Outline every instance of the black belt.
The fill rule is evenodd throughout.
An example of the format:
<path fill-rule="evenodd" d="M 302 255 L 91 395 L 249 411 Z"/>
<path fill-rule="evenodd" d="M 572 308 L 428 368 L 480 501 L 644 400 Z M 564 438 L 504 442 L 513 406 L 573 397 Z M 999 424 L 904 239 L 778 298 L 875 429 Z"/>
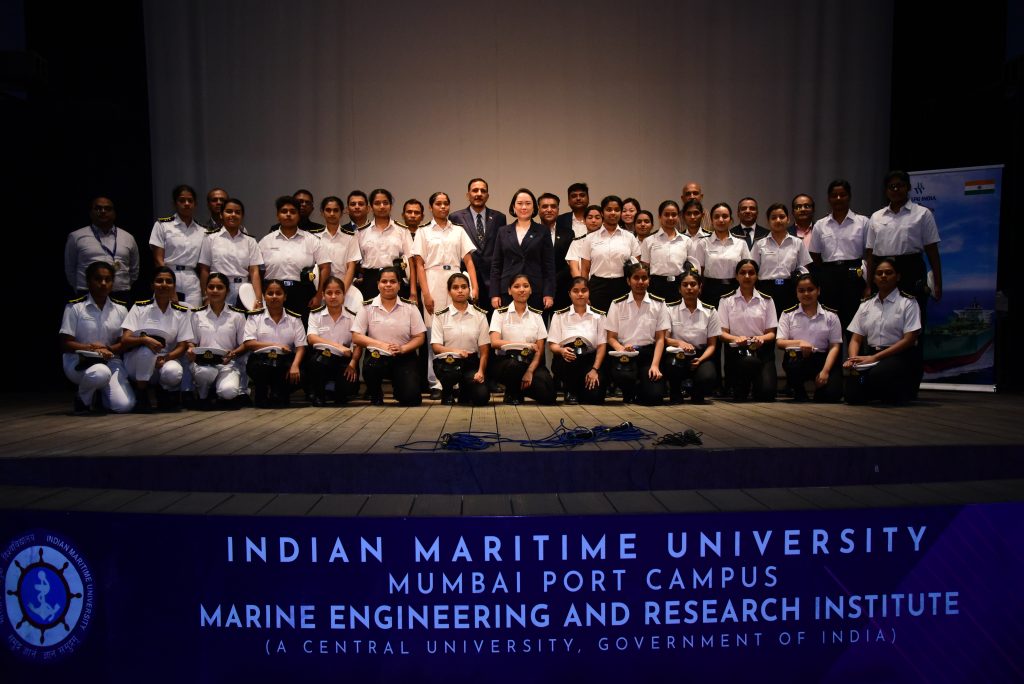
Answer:
<path fill-rule="evenodd" d="M 659 279 L 668 282 L 674 282 L 683 275 L 681 274 L 668 275 L 654 274 L 650 275 L 651 280 Z"/>
<path fill-rule="evenodd" d="M 588 279 L 592 282 L 595 281 L 613 281 L 620 280 L 624 279 L 624 276 L 606 277 L 596 276 L 592 276 Z"/>
<path fill-rule="evenodd" d="M 228 279 L 233 283 L 240 283 L 247 282 L 248 278 L 246 277 L 230 277 L 229 275 Z"/>
<path fill-rule="evenodd" d="M 172 266 L 168 266 L 168 268 L 171 268 L 176 271 L 194 271 L 196 266 L 174 265 Z"/>
<path fill-rule="evenodd" d="M 723 279 L 706 277 L 702 279 L 705 283 L 709 283 L 723 285 L 730 285 L 734 284 L 735 280 L 731 278 L 727 279 Z"/>
<path fill-rule="evenodd" d="M 855 268 L 861 266 L 862 260 L 860 259 L 850 259 L 848 260 L 841 260 L 824 262 L 825 266 L 836 268 Z"/>
<path fill-rule="evenodd" d="M 783 286 L 789 283 L 794 279 L 790 278 L 776 278 L 774 279 L 765 279 L 757 281 L 759 284 L 764 283 L 773 284 L 777 286 Z"/>

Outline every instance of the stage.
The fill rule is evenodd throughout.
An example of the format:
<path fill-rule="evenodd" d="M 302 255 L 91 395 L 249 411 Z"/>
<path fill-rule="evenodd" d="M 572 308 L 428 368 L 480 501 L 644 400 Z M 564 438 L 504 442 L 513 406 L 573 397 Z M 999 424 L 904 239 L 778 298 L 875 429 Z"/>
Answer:
<path fill-rule="evenodd" d="M 1020 498 L 1019 478 L 1024 478 L 1024 400 L 1019 396 L 923 391 L 920 401 L 906 407 L 826 405 L 788 402 L 734 404 L 720 399 L 703 406 L 637 407 L 610 400 L 605 406 L 523 406 L 451 407 L 427 400 L 418 408 L 374 407 L 360 401 L 345 407 L 148 414 L 72 417 L 67 395 L 33 396 L 3 405 L 0 436 L 0 505 L 97 510 L 275 515 L 445 516 L 645 513 L 792 508 L 922 505 Z M 692 428 L 701 434 L 702 446 L 655 446 L 655 438 L 623 442 L 583 443 L 569 450 L 524 447 L 520 441 L 547 437 L 559 426 L 612 426 L 627 422 L 660 436 Z M 396 446 L 412 442 L 428 450 L 443 434 L 469 431 L 497 433 L 507 440 L 480 451 L 406 451 Z"/>

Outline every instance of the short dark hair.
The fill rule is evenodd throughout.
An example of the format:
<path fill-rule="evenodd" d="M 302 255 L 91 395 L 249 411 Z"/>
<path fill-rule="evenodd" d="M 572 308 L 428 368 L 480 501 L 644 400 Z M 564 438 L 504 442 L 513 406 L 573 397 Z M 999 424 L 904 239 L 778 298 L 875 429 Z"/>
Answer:
<path fill-rule="evenodd" d="M 766 216 L 766 219 L 770 219 L 772 212 L 779 210 L 783 211 L 787 218 L 790 216 L 789 211 L 786 206 L 782 203 L 773 203 L 767 208 L 765 216 Z"/>
<path fill-rule="evenodd" d="M 236 204 L 241 208 L 243 215 L 245 212 L 245 208 L 243 203 L 240 199 L 234 198 L 230 198 L 225 201 L 224 205 L 225 207 L 229 204 Z"/>
<path fill-rule="evenodd" d="M 450 275 L 448 279 L 446 285 L 446 290 L 451 290 L 452 287 L 456 279 L 461 279 L 465 281 L 467 285 L 471 285 L 470 281 L 467 275 L 461 272 L 457 272 Z"/>
<path fill-rule="evenodd" d="M 555 201 L 556 205 L 560 205 L 560 198 L 556 195 L 549 192 L 545 192 L 538 197 L 538 205 L 542 201 L 546 199 L 552 199 Z"/>
<path fill-rule="evenodd" d="M 448 193 L 442 191 L 438 191 L 431 194 L 428 200 L 428 205 L 432 206 L 435 200 L 441 195 L 443 195 L 450 200 Z M 402 208 L 404 209 L 405 204 Z M 422 209 L 422 204 L 421 207 Z"/>
<path fill-rule="evenodd" d="M 467 192 L 475 182 L 483 182 L 489 193 L 489 185 L 486 180 L 482 178 L 477 177 L 469 180 L 467 184 Z"/>
<path fill-rule="evenodd" d="M 324 282 L 324 291 L 330 284 L 334 283 L 338 284 L 343 293 L 346 291 L 346 288 L 343 280 L 337 276 L 331 274 Z"/>
<path fill-rule="evenodd" d="M 376 188 L 369 193 L 369 204 L 375 199 L 377 195 L 384 195 L 388 199 L 389 203 L 393 205 L 394 201 L 392 193 L 386 189 L 382 188 Z"/>
<path fill-rule="evenodd" d="M 806 197 L 810 200 L 812 211 L 815 207 L 815 203 L 813 197 L 807 193 L 797 193 L 793 198 L 791 202 L 791 207 L 795 210 L 796 205 L 797 201 L 800 197 Z"/>
<path fill-rule="evenodd" d="M 842 179 L 835 179 L 829 183 L 827 187 L 827 195 L 830 195 L 833 189 L 837 187 L 841 187 L 846 190 L 847 193 L 852 195 L 851 185 L 848 180 Z"/>
<path fill-rule="evenodd" d="M 311 202 L 315 199 L 313 193 L 306 189 L 301 188 L 292 193 L 293 198 L 303 193 L 310 196 Z"/>
<path fill-rule="evenodd" d="M 902 170 L 896 169 L 891 169 L 885 175 L 883 185 L 886 187 L 893 178 L 897 178 L 909 187 L 910 185 L 910 177 L 908 173 Z"/>
<path fill-rule="evenodd" d="M 327 204 L 333 201 L 337 203 L 339 207 L 344 208 L 345 204 L 338 196 L 330 195 L 323 198 L 320 204 L 320 208 L 321 212 L 326 208 Z"/>
<path fill-rule="evenodd" d="M 725 202 L 718 202 L 711 207 L 710 214 L 713 215 L 716 209 L 721 208 L 725 208 L 731 217 L 733 214 L 732 210 L 729 204 Z"/>
<path fill-rule="evenodd" d="M 673 200 L 666 200 L 659 204 L 658 211 L 659 216 L 664 213 L 665 209 L 670 206 L 674 206 L 679 213 L 680 208 L 677 202 Z"/>
<path fill-rule="evenodd" d="M 806 280 L 811 282 L 815 287 L 820 289 L 820 284 L 818 278 L 814 274 L 809 272 L 799 274 L 796 278 L 794 287 L 798 287 L 800 283 Z"/>
<path fill-rule="evenodd" d="M 227 290 L 230 290 L 230 284 L 229 280 L 227 276 L 221 273 L 217 272 L 211 272 L 207 278 L 207 286 L 210 281 L 215 279 L 220 280 Z"/>
<path fill-rule="evenodd" d="M 682 208 L 682 212 L 680 213 L 685 213 L 686 210 L 692 207 L 696 207 L 702 213 L 705 211 L 700 200 L 692 199 L 685 202 Z M 730 214 L 731 216 L 731 209 Z"/>
<path fill-rule="evenodd" d="M 738 261 L 735 267 L 734 273 L 738 274 L 741 268 L 746 265 L 752 265 L 756 274 L 760 273 L 759 272 L 759 267 L 758 263 L 754 260 L 749 258 L 745 258 Z"/>
<path fill-rule="evenodd" d="M 614 202 L 618 203 L 620 210 L 623 204 L 623 200 L 619 196 L 615 195 L 608 195 L 601 200 L 600 204 L 600 208 L 603 214 L 604 209 L 609 203 Z"/>
<path fill-rule="evenodd" d="M 737 204 L 737 207 L 741 204 L 746 201 L 753 201 L 755 204 L 755 206 L 759 205 L 755 197 L 747 196 L 740 199 Z"/>
<path fill-rule="evenodd" d="M 575 182 L 569 186 L 567 190 L 567 194 L 571 194 L 574 192 L 581 191 L 585 192 L 589 195 L 589 189 L 587 184 L 583 182 Z"/>
<path fill-rule="evenodd" d="M 161 274 L 169 274 L 171 277 L 173 282 L 176 284 L 176 276 L 174 270 L 169 267 L 165 266 L 160 266 L 155 269 L 152 277 L 151 282 L 155 281 L 156 277 Z"/>
<path fill-rule="evenodd" d="M 509 205 L 509 216 L 516 216 L 515 211 L 514 212 L 516 197 L 522 193 L 528 194 L 533 202 L 533 209 L 531 218 L 536 217 L 538 213 L 538 205 L 537 200 L 533 192 L 527 188 L 520 188 L 514 192 Z"/>
<path fill-rule="evenodd" d="M 421 211 L 425 210 L 424 209 L 424 205 L 418 199 L 412 198 L 405 201 L 403 205 L 403 211 L 408 205 L 413 204 L 418 205 Z"/>
<path fill-rule="evenodd" d="M 292 195 L 283 195 L 278 197 L 275 201 L 275 207 L 277 211 L 280 211 L 283 207 L 288 205 L 292 206 L 297 210 L 299 209 L 297 202 Z"/>
<path fill-rule="evenodd" d="M 366 193 L 361 190 L 357 189 L 351 191 L 347 196 L 346 200 L 346 204 L 354 197 L 361 197 L 369 205 L 369 199 Z"/>
<path fill-rule="evenodd" d="M 190 185 L 184 184 L 179 184 L 173 188 L 172 193 L 172 201 L 176 202 L 179 198 L 182 193 L 187 192 L 191 193 L 194 200 L 197 195 L 195 190 Z"/>
<path fill-rule="evenodd" d="M 105 261 L 94 261 L 87 266 L 85 272 L 85 277 L 87 281 L 95 275 L 97 271 L 105 269 L 109 271 L 112 276 L 116 274 L 113 265 Z"/>

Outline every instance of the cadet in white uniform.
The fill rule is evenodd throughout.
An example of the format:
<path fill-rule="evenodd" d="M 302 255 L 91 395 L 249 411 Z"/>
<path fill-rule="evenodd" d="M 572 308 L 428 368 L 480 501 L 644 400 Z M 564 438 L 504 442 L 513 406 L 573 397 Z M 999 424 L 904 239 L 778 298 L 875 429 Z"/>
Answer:
<path fill-rule="evenodd" d="M 326 223 L 325 228 L 317 234 L 321 241 L 322 257 L 329 262 L 331 275 L 341 278 L 347 299 L 352 295 L 351 288 L 357 268 L 362 258 L 356 234 L 352 228 L 341 226 L 341 218 L 343 211 L 343 204 L 341 199 L 335 196 L 328 196 L 321 201 L 321 211 Z M 355 300 L 362 302 L 362 295 L 356 295 Z"/>
<path fill-rule="evenodd" d="M 606 196 L 601 203 L 603 227 L 585 237 L 578 251 L 582 261 L 582 276 L 588 279 L 591 291 L 590 298 L 593 305 L 602 310 L 608 310 L 612 299 L 621 295 L 629 290 L 624 273 L 625 265 L 632 260 L 638 260 L 641 253 L 641 246 L 635 235 L 619 227 L 621 215 L 622 201 L 618 196 Z"/>
<path fill-rule="evenodd" d="M 135 398 L 119 355 L 121 349 L 122 322 L 127 314 L 127 308 L 109 298 L 115 276 L 114 268 L 106 262 L 94 262 L 87 266 L 85 274 L 89 294 L 69 301 L 65 308 L 59 333 L 63 355 L 62 363 L 65 375 L 78 386 L 74 407 L 76 415 L 90 412 L 98 392 L 103 407 L 117 413 L 131 412 Z M 79 357 L 78 351 L 97 353 L 98 357 Z"/>
<path fill-rule="evenodd" d="M 387 377 L 391 378 L 395 398 L 401 406 L 419 406 L 421 402 L 415 350 L 424 344 L 426 331 L 422 318 L 415 304 L 398 297 L 399 285 L 398 272 L 393 266 L 380 269 L 377 282 L 380 295 L 363 303 L 364 307 L 358 314 L 352 327 L 353 341 L 366 349 L 363 355 L 363 375 L 372 405 L 383 405 L 382 382 Z"/>
<path fill-rule="evenodd" d="M 863 300 L 848 329 L 853 335 L 849 345 L 849 356 L 843 366 L 857 371 L 847 378 L 844 393 L 848 403 L 855 404 L 875 400 L 904 403 L 914 396 L 919 375 L 915 365 L 917 358 L 913 351 L 921 329 L 920 310 L 915 297 L 897 289 L 900 278 L 893 258 L 881 258 L 876 261 L 874 279 L 879 293 Z M 858 371 L 856 366 L 876 362 L 876 366 L 865 371 Z"/>
<path fill-rule="evenodd" d="M 610 358 L 612 379 L 622 390 L 624 404 L 635 402 L 644 405 L 658 405 L 662 403 L 667 388 L 660 367 L 661 359 L 664 351 L 666 334 L 669 328 L 669 320 L 664 300 L 648 292 L 649 275 L 643 264 L 637 263 L 631 268 L 628 282 L 631 292 L 614 300 L 608 314 L 606 324 L 608 345 L 615 351 L 638 351 L 639 355 L 635 357 L 619 356 Z"/>
<path fill-rule="evenodd" d="M 648 266 L 650 274 L 649 291 L 667 301 L 673 301 L 679 298 L 679 282 L 686 269 L 687 260 L 693 247 L 692 240 L 687 236 L 678 232 L 679 220 L 679 208 L 675 201 L 665 200 L 659 207 L 660 231 L 644 240 L 641 244 L 640 260 Z"/>
<path fill-rule="evenodd" d="M 790 218 L 788 210 L 784 204 L 776 203 L 768 207 L 766 214 L 770 230 L 770 234 L 754 242 L 749 257 L 759 264 L 759 278 L 757 289 L 771 296 L 776 308 L 776 316 L 781 316 L 782 311 L 798 303 L 796 297 L 795 275 L 808 272 L 808 266 L 813 262 L 802 240 L 789 233 Z"/>
<path fill-rule="evenodd" d="M 328 259 L 323 255 L 321 242 L 318 237 L 298 228 L 299 210 L 296 200 L 289 196 L 282 196 L 275 201 L 280 229 L 267 234 L 259 243 L 264 262 L 264 278 L 280 280 L 285 290 L 289 309 L 299 314 L 300 318 L 304 318 L 310 307 L 318 307 L 322 302 L 323 285 L 330 271 Z M 319 269 L 319 287 L 313 285 L 313 269 Z"/>
<path fill-rule="evenodd" d="M 814 400 L 820 402 L 838 402 L 842 396 L 842 374 L 840 360 L 842 340 L 841 324 L 835 311 L 818 303 L 820 289 L 816 276 L 803 274 L 796 278 L 796 290 L 799 304 L 784 311 L 779 322 L 776 345 L 784 350 L 783 367 L 793 391 L 795 401 L 804 401 L 808 399 L 805 383 L 813 380 L 815 384 Z"/>
<path fill-rule="evenodd" d="M 237 296 L 239 287 L 244 283 L 251 282 L 255 295 L 254 308 L 262 308 L 262 285 L 260 275 L 260 268 L 265 262 L 256 240 L 244 232 L 242 223 L 244 219 L 244 207 L 239 199 L 230 199 L 225 202 L 222 212 L 223 227 L 208 230 L 203 240 L 198 261 L 198 268 L 200 284 L 205 297 L 206 291 L 206 282 L 211 272 L 220 273 L 226 277 L 230 286 L 226 302 L 240 306 Z"/>
<path fill-rule="evenodd" d="M 585 211 L 585 219 L 584 223 L 586 230 L 582 235 L 578 234 L 570 245 L 565 257 L 565 260 L 568 264 L 571 277 L 583 277 L 582 270 L 582 262 L 581 251 L 584 240 L 591 234 L 600 229 L 603 224 L 603 219 L 600 207 L 596 205 L 589 205 Z"/>
<path fill-rule="evenodd" d="M 193 311 L 191 317 L 193 340 L 188 349 L 194 383 L 198 392 L 200 409 L 213 408 L 214 395 L 220 402 L 220 408 L 232 409 L 240 407 L 241 384 L 243 367 L 244 347 L 245 309 L 228 306 L 226 302 L 231 283 L 227 277 L 219 273 L 213 273 L 207 278 L 206 287 L 207 304 Z M 197 355 L 195 347 L 220 349 L 228 353 L 220 355 L 208 351 Z"/>
<path fill-rule="evenodd" d="M 508 289 L 513 301 L 507 306 L 498 308 L 493 311 L 489 328 L 492 347 L 496 353 L 492 376 L 505 386 L 503 404 L 522 405 L 525 395 L 542 404 L 552 404 L 556 401 L 553 377 L 544 365 L 544 343 L 547 337 L 547 330 L 544 324 L 542 310 L 527 306 L 532 290 L 528 276 L 520 275 L 513 278 Z M 509 345 L 530 345 L 522 349 L 505 349 Z"/>
<path fill-rule="evenodd" d="M 449 306 L 448 281 L 451 275 L 460 271 L 460 263 L 465 263 L 473 293 L 479 292 L 479 285 L 471 255 L 476 249 L 468 233 L 460 226 L 448 221 L 450 201 L 446 193 L 438 192 L 430 196 L 429 203 L 433 216 L 432 221 L 425 226 L 419 227 L 413 240 L 411 253 L 415 261 L 423 308 L 424 322 L 428 332 L 427 343 L 431 342 L 432 314 Z M 433 389 L 441 389 L 441 383 L 437 380 L 433 366 L 433 353 L 431 349 L 428 354 L 428 382 Z"/>
<path fill-rule="evenodd" d="M 691 399 L 694 404 L 703 404 L 718 382 L 718 374 L 715 362 L 718 339 L 722 331 L 717 309 L 699 300 L 703 278 L 692 269 L 682 276 L 679 290 L 681 299 L 667 305 L 670 328 L 666 337 L 666 346 L 672 346 L 683 350 L 672 354 L 666 353 L 663 358 L 662 367 L 669 381 L 671 403 L 681 403 L 684 397 L 683 388 L 689 389 Z"/>
<path fill-rule="evenodd" d="M 351 329 L 359 310 L 346 307 L 346 289 L 344 281 L 339 277 L 331 275 L 327 280 L 324 291 L 325 304 L 310 312 L 307 328 L 307 342 L 311 348 L 307 357 L 308 384 L 311 388 L 312 404 L 316 406 L 325 406 L 327 383 L 334 382 L 334 402 L 338 405 L 346 404 L 350 397 L 357 394 L 359 368 L 358 363 L 363 349 L 353 344 Z M 314 345 L 329 345 L 318 350 Z"/>
<path fill-rule="evenodd" d="M 607 374 L 605 368 L 607 347 L 606 318 L 605 312 L 592 308 L 589 304 L 589 284 L 585 278 L 577 277 L 571 281 L 569 294 L 572 305 L 554 313 L 548 335 L 548 345 L 552 355 L 552 373 L 565 389 L 565 404 L 572 405 L 580 403 L 591 404 L 603 404 L 607 387 Z"/>
<path fill-rule="evenodd" d="M 434 358 L 432 370 L 442 385 L 442 404 L 455 404 L 455 386 L 458 385 L 458 400 L 465 405 L 483 406 L 489 403 L 490 394 L 485 383 L 490 343 L 487 312 L 469 302 L 470 281 L 463 273 L 454 273 L 448 277 L 448 295 L 451 302 L 449 306 L 436 312 L 432 319 L 431 346 L 434 354 L 456 354 L 445 358 Z"/>
<path fill-rule="evenodd" d="M 836 309 L 844 328 L 848 326 L 866 289 L 863 268 L 866 246 L 868 219 L 850 210 L 850 184 L 844 180 L 833 180 L 828 187 L 828 200 L 833 212 L 814 223 L 809 251 L 816 264 L 821 264 L 818 272 L 822 289 L 821 301 Z"/>
<path fill-rule="evenodd" d="M 174 215 L 157 219 L 153 227 L 149 243 L 157 266 L 166 266 L 174 271 L 179 302 L 194 307 L 201 306 L 202 296 L 197 270 L 199 256 L 206 231 L 204 227 L 194 221 L 195 199 L 195 191 L 188 185 L 179 185 L 172 192 L 177 211 Z"/>
<path fill-rule="evenodd" d="M 246 368 L 253 387 L 255 407 L 287 407 L 290 403 L 291 386 L 301 382 L 301 367 L 307 343 L 305 331 L 300 314 L 285 308 L 287 297 L 284 285 L 280 280 L 268 279 L 265 283 L 264 295 L 265 309 L 251 312 L 246 322 L 244 331 L 245 349 L 249 354 Z M 256 353 L 260 348 L 279 347 L 280 349 L 262 353 Z"/>
<path fill-rule="evenodd" d="M 362 278 L 359 287 L 365 299 L 375 298 L 379 292 L 376 285 L 381 269 L 395 266 L 396 261 L 400 263 L 404 272 L 401 276 L 408 278 L 409 286 L 402 284 L 399 291 L 399 296 L 407 294 L 414 304 L 417 300 L 417 282 L 415 269 L 411 267 L 412 237 L 407 229 L 401 227 L 392 220 L 390 214 L 393 203 L 393 197 L 389 191 L 379 188 L 371 191 L 369 198 L 374 217 L 368 225 L 358 230 L 357 236 L 362 256 L 361 272 Z"/>
<path fill-rule="evenodd" d="M 735 274 L 739 284 L 739 289 L 722 296 L 718 309 L 722 330 L 722 341 L 729 345 L 725 352 L 727 382 L 731 385 L 732 394 L 734 401 L 745 401 L 753 387 L 753 398 L 758 401 L 773 401 L 777 393 L 777 375 L 775 363 L 775 341 L 778 322 L 772 298 L 754 289 L 758 276 L 756 262 L 750 259 L 742 259 L 736 266 Z"/>
<path fill-rule="evenodd" d="M 148 396 L 148 387 L 151 382 L 158 382 L 158 408 L 162 410 L 177 410 L 180 405 L 180 389 L 185 372 L 181 359 L 187 353 L 188 344 L 193 338 L 189 308 L 173 301 L 175 290 L 175 272 L 165 266 L 156 269 L 153 281 L 153 299 L 137 301 L 122 323 L 122 347 L 125 352 L 125 365 L 129 377 L 135 384 L 137 398 L 136 411 L 147 412 L 152 409 Z"/>
<path fill-rule="evenodd" d="M 732 235 L 730 231 L 732 222 L 731 207 L 726 203 L 719 203 L 712 206 L 711 213 L 714 233 L 704 238 L 697 240 L 690 254 L 691 260 L 700 271 L 703 278 L 702 295 L 703 301 L 718 308 L 721 296 L 736 287 L 735 273 L 736 265 L 740 260 L 749 258 L 749 250 L 744 239 Z"/>

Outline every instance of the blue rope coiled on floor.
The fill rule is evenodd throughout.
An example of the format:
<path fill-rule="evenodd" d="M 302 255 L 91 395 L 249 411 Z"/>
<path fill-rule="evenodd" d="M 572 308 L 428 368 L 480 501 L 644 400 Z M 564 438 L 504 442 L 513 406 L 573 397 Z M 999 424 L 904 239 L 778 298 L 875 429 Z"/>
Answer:
<path fill-rule="evenodd" d="M 638 427 L 627 421 L 615 426 L 597 426 L 590 428 L 579 426 L 572 428 L 567 427 L 563 418 L 559 426 L 555 428 L 551 435 L 542 439 L 518 441 L 519 445 L 537 448 L 553 448 L 570 449 L 585 443 L 617 441 L 638 441 L 656 436 L 655 432 Z"/>
<path fill-rule="evenodd" d="M 477 451 L 484 450 L 493 445 L 503 442 L 513 442 L 514 440 L 503 438 L 496 432 L 456 432 L 452 433 L 444 433 L 436 441 L 415 441 L 395 446 L 399 449 L 418 451 L 432 451 L 443 450 L 466 451 Z"/>

